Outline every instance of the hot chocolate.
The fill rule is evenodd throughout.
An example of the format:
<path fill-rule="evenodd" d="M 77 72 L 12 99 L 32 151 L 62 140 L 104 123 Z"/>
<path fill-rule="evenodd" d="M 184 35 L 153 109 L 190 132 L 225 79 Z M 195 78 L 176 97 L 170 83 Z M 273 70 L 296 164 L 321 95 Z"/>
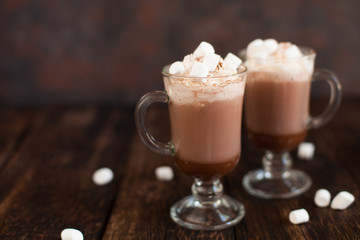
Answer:
<path fill-rule="evenodd" d="M 211 44 L 202 41 L 194 52 L 184 57 L 183 61 L 177 61 L 165 67 L 162 72 L 164 79 L 165 91 L 154 91 L 143 96 L 138 102 L 135 113 L 137 127 L 141 138 L 148 147 L 158 153 L 173 156 L 177 165 L 181 171 L 195 178 L 195 182 L 192 186 L 192 195 L 184 198 L 175 203 L 171 208 L 170 215 L 173 220 L 182 226 L 197 230 L 218 230 L 235 225 L 245 216 L 245 210 L 243 204 L 232 198 L 223 194 L 223 187 L 219 178 L 232 170 L 239 160 L 241 149 L 241 121 L 243 98 L 247 71 L 240 58 L 230 53 L 223 59 L 215 51 Z M 169 107 L 171 131 L 171 141 L 167 143 L 162 143 L 156 140 L 148 131 L 145 125 L 146 113 L 150 105 L 156 102 L 167 103 Z"/>
<path fill-rule="evenodd" d="M 296 61 L 291 58 L 285 58 L 286 49 L 290 49 L 295 45 L 284 44 L 280 44 L 277 50 L 270 55 L 268 59 L 247 59 L 247 63 L 249 68 L 248 80 L 246 86 L 246 99 L 245 103 L 246 111 L 246 125 L 250 139 L 259 147 L 279 153 L 293 149 L 306 138 L 307 126 L 309 107 L 309 99 L 312 71 L 312 67 L 311 63 L 314 59 L 300 59 L 295 57 Z"/>
<path fill-rule="evenodd" d="M 192 176 L 206 178 L 204 177 L 220 176 L 224 175 L 231 171 L 236 164 L 239 158 L 241 149 L 240 143 L 241 135 L 241 118 L 243 93 L 239 94 L 229 99 L 199 102 L 195 101 L 191 103 L 184 104 L 174 101 L 169 104 L 172 134 L 172 140 L 175 147 L 175 159 L 178 166 L 184 173 Z M 244 88 L 238 85 L 239 89 Z"/>
<path fill-rule="evenodd" d="M 246 113 L 246 123 L 249 137 L 254 143 L 260 147 L 278 152 L 286 151 L 295 148 L 299 143 L 303 141 L 306 136 L 306 125 L 308 117 L 309 98 L 310 88 L 310 76 L 297 76 L 309 79 L 298 79 L 294 80 L 288 76 L 282 76 L 268 72 L 254 72 L 249 73 L 249 80 L 246 86 L 246 109 L 248 109 Z"/>
<path fill-rule="evenodd" d="M 340 95 L 340 85 L 335 75 L 326 70 L 317 70 L 313 76 L 314 69 L 315 51 L 307 47 L 298 47 L 294 44 L 287 42 L 278 42 L 273 39 L 256 39 L 249 44 L 246 51 L 242 51 L 242 56 L 246 56 L 246 65 L 248 69 L 248 77 L 246 85 L 245 106 L 246 123 L 249 139 L 258 146 L 266 150 L 262 160 L 263 167 L 249 172 L 243 176 L 243 187 L 252 195 L 267 199 L 296 197 L 309 189 L 312 182 L 310 177 L 303 171 L 291 168 L 292 158 L 288 151 L 296 147 L 305 139 L 308 129 L 321 126 L 330 119 L 337 107 Z M 316 80 L 324 80 L 331 87 L 331 95 L 329 104 L 319 117 L 309 116 L 310 84 Z"/>
<path fill-rule="evenodd" d="M 224 60 L 219 56 L 213 53 L 204 57 L 196 50 L 193 54 L 187 55 L 182 62 L 177 62 L 163 70 L 175 73 L 171 74 L 164 74 L 165 88 L 169 97 L 169 110 L 170 114 L 172 142 L 174 147 L 175 160 L 179 168 L 186 174 L 200 178 L 207 178 L 218 177 L 226 174 L 232 170 L 240 157 L 241 143 L 241 121 L 245 80 L 245 76 L 241 72 L 246 70 L 244 66 L 239 66 L 241 60 L 230 53 Z M 201 65 L 205 63 L 210 67 L 204 71 Z"/>

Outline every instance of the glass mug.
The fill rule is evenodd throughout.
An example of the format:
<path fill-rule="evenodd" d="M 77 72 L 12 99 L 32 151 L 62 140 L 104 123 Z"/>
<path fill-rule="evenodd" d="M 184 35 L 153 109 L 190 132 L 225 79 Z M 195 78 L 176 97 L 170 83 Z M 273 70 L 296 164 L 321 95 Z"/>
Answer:
<path fill-rule="evenodd" d="M 270 58 L 266 59 L 256 58 L 246 58 L 246 49 L 240 53 L 241 57 L 246 60 L 245 64 L 248 69 L 248 79 L 246 84 L 245 105 L 245 113 L 246 125 L 249 139 L 258 147 L 267 150 L 262 160 L 263 168 L 252 171 L 246 174 L 243 179 L 243 185 L 248 192 L 254 196 L 267 199 L 280 198 L 291 198 L 303 193 L 309 189 L 312 183 L 310 177 L 303 171 L 291 169 L 292 161 L 288 151 L 294 149 L 305 139 L 308 130 L 322 126 L 330 120 L 339 106 L 341 97 L 341 86 L 335 74 L 328 70 L 323 69 L 314 71 L 315 50 L 301 46 L 302 57 L 289 59 Z M 330 87 L 331 94 L 328 105 L 318 117 L 309 116 L 309 103 L 311 83 L 323 79 Z"/>
<path fill-rule="evenodd" d="M 156 91 L 148 93 L 139 100 L 135 112 L 136 124 L 140 137 L 148 148 L 158 153 L 173 156 L 176 164 L 181 171 L 195 178 L 195 182 L 192 186 L 192 195 L 184 198 L 177 202 L 171 207 L 170 214 L 172 219 L 181 226 L 197 230 L 219 230 L 236 224 L 245 216 L 245 210 L 242 203 L 226 195 L 222 194 L 223 188 L 219 178 L 228 173 L 235 167 L 239 159 L 241 150 L 241 121 L 244 91 L 247 72 L 246 67 L 241 65 L 236 74 L 225 76 L 216 76 L 203 78 L 178 76 L 169 74 L 169 66 L 164 67 L 162 72 L 165 87 L 165 91 Z M 148 131 L 145 124 L 147 108 L 155 102 L 167 103 L 169 108 L 171 132 L 171 142 L 167 143 L 158 142 Z"/>

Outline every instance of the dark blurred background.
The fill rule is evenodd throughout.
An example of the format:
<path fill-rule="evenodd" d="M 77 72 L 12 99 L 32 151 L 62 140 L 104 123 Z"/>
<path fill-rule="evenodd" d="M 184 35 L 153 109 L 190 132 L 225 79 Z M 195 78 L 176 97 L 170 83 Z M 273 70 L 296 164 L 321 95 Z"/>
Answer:
<path fill-rule="evenodd" d="M 280 41 L 290 41 L 297 44 L 310 46 L 317 51 L 316 67 L 321 68 L 329 68 L 337 73 L 342 83 L 345 97 L 360 96 L 360 0 L 219 0 L 215 1 L 205 0 L 101 0 L 0 0 L 0 104 L 36 105 L 59 104 L 133 104 L 146 92 L 157 89 L 163 89 L 161 70 L 163 66 L 176 60 L 181 60 L 183 56 L 193 51 L 202 40 L 212 43 L 217 52 L 224 56 L 229 51 L 236 53 L 255 38 L 274 38 Z"/>

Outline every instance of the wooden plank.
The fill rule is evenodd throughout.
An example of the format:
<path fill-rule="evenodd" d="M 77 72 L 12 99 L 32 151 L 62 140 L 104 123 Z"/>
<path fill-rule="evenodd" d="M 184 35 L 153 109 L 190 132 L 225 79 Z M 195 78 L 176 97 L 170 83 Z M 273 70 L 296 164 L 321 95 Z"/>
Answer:
<path fill-rule="evenodd" d="M 172 204 L 191 193 L 192 178 L 186 176 L 179 171 L 175 166 L 171 157 L 162 156 L 154 153 L 147 149 L 136 134 L 132 141 L 132 148 L 130 152 L 130 158 L 126 167 L 126 172 L 117 197 L 116 203 L 104 236 L 103 240 L 118 239 L 224 239 L 234 239 L 234 233 L 232 228 L 222 231 L 194 231 L 183 228 L 172 222 L 169 213 Z M 169 135 L 168 124 L 168 118 L 166 109 L 159 107 L 150 112 L 148 122 L 150 128 L 153 135 L 164 141 L 168 140 Z M 154 173 L 155 168 L 162 165 L 167 165 L 172 167 L 175 172 L 175 180 L 168 182 L 161 182 L 156 179 Z"/>
<path fill-rule="evenodd" d="M 126 160 L 126 152 L 129 137 L 133 132 L 133 110 L 119 109 L 113 112 L 109 109 L 81 108 L 52 110 L 39 115 L 36 120 L 37 124 L 21 150 L 14 155 L 0 176 L 0 200 L 0 239 L 58 239 L 63 228 L 72 227 L 79 229 L 84 233 L 86 239 L 100 239 L 105 228 L 114 200 L 116 190 L 124 172 L 123 164 Z M 91 177 L 96 168 L 107 166 L 114 170 L 115 180 L 107 186 L 97 186 L 92 183 Z"/>
<path fill-rule="evenodd" d="M 340 146 L 335 149 L 330 148 L 326 153 L 336 153 L 336 161 L 340 162 L 347 170 L 352 177 L 357 181 L 358 185 L 360 185 L 360 174 L 359 176 L 360 166 L 359 156 L 360 154 L 360 99 L 344 99 L 339 109 L 334 118 L 328 124 L 325 129 L 321 128 L 320 127 L 318 135 L 314 130 L 313 134 L 320 138 L 326 138 L 329 142 L 330 140 L 332 145 L 338 145 L 340 142 Z M 331 131 L 327 131 L 327 129 L 331 129 Z"/>
<path fill-rule="evenodd" d="M 309 162 L 296 159 L 295 150 L 293 152 L 295 168 L 302 169 L 309 173 L 313 179 L 313 187 L 305 194 L 295 199 L 283 200 L 264 200 L 252 197 L 244 190 L 241 183 L 243 175 L 250 170 L 260 166 L 262 153 L 249 142 L 244 131 L 243 138 L 243 151 L 240 163 L 235 170 L 223 179 L 225 193 L 235 197 L 245 204 L 246 210 L 246 218 L 233 228 L 221 231 L 193 231 L 178 226 L 170 220 L 169 209 L 174 202 L 190 193 L 192 179 L 183 175 L 174 165 L 171 158 L 160 156 L 148 150 L 140 140 L 138 136 L 134 137 L 126 172 L 118 194 L 115 207 L 104 235 L 104 239 L 229 239 L 355 239 L 360 235 L 359 228 L 360 224 L 359 220 L 360 214 L 358 201 L 354 203 L 347 211 L 335 211 L 328 208 L 318 208 L 313 202 L 314 192 L 320 188 L 328 188 L 334 196 L 339 190 L 347 190 L 353 193 L 356 197 L 360 196 L 359 186 L 342 162 L 337 160 L 344 150 L 343 146 L 344 142 L 336 140 L 337 132 L 342 129 L 330 125 L 309 132 L 308 140 L 314 142 L 317 146 L 315 158 Z M 149 123 L 155 136 L 167 140 L 169 133 L 163 131 L 168 129 L 167 110 L 159 109 L 150 116 Z M 165 183 L 156 181 L 153 170 L 159 165 L 171 165 L 175 171 L 175 180 Z M 310 222 L 302 225 L 293 225 L 288 220 L 289 211 L 299 208 L 306 208 L 310 215 Z"/>
<path fill-rule="evenodd" d="M 252 197 L 243 189 L 241 181 L 244 174 L 260 165 L 261 151 L 255 148 L 243 133 L 243 148 L 241 160 L 235 170 L 223 179 L 225 193 L 240 200 L 246 206 L 246 215 L 244 220 L 234 227 L 221 231 L 194 231 L 183 228 L 172 222 L 169 215 L 170 206 L 181 198 L 189 194 L 192 180 L 180 172 L 175 166 L 171 158 L 158 155 L 148 150 L 134 131 L 133 113 L 132 109 L 96 108 L 74 108 L 42 111 L 19 120 L 23 113 L 17 113 L 13 124 L 10 116 L 0 128 L 0 149 L 6 149 L 5 138 L 18 139 L 0 175 L 0 239 L 58 239 L 62 228 L 73 227 L 82 231 L 87 239 L 296 239 L 357 239 L 360 234 L 360 205 L 357 200 L 349 209 L 342 211 L 335 211 L 328 208 L 320 208 L 314 205 L 313 198 L 315 191 L 320 188 L 328 188 L 333 195 L 342 190 L 349 190 L 358 199 L 360 195 L 359 178 L 357 174 L 359 168 L 357 143 L 359 138 L 359 130 L 358 119 L 360 102 L 345 102 L 336 117 L 326 126 L 309 132 L 308 140 L 317 144 L 315 158 L 310 162 L 295 160 L 295 168 L 306 170 L 313 179 L 314 184 L 308 192 L 300 197 L 288 200 L 264 200 Z M 167 111 L 160 107 L 153 110 L 150 114 L 148 123 L 153 134 L 164 142 L 169 138 Z M 107 186 L 95 186 L 91 180 L 92 172 L 103 165 L 114 169 L 116 179 Z M 288 220 L 289 211 L 298 208 L 306 208 L 310 215 L 310 222 L 302 225 L 292 225 Z M 171 165 L 175 171 L 175 180 L 168 182 L 160 182 L 155 179 L 154 172 L 155 168 L 161 165 Z M 23 124 L 15 124 L 16 120 Z M 9 126 L 8 130 L 3 127 Z"/>
<path fill-rule="evenodd" d="M 25 138 L 26 138 L 29 132 L 30 127 L 32 118 L 36 111 L 27 109 L 18 110 L 9 108 L 2 108 L 0 111 L 0 169 L 5 165 L 8 160 L 20 146 Z"/>
<path fill-rule="evenodd" d="M 295 168 L 304 170 L 312 177 L 313 185 L 309 191 L 302 196 L 288 200 L 263 200 L 250 196 L 242 187 L 241 178 L 245 173 L 255 168 L 260 167 L 262 150 L 256 149 L 243 135 L 244 143 L 244 150 L 238 167 L 226 179 L 230 184 L 230 194 L 240 199 L 245 205 L 247 213 L 244 222 L 236 226 L 236 238 L 241 239 L 357 239 L 360 235 L 360 205 L 357 200 L 349 209 L 342 211 L 335 211 L 329 208 L 318 208 L 312 200 L 317 189 L 324 188 L 328 189 L 333 196 L 342 190 L 346 190 L 354 194 L 357 199 L 360 195 L 359 183 L 354 176 L 359 169 L 348 170 L 350 165 L 358 166 L 356 158 L 359 152 L 354 146 L 348 146 L 350 141 L 359 137 L 359 127 L 354 118 L 358 118 L 358 110 L 354 109 L 356 105 L 345 102 L 343 108 L 331 123 L 319 129 L 309 131 L 307 140 L 316 144 L 316 153 L 314 159 L 310 161 L 297 160 L 295 151 L 292 152 Z M 304 207 L 309 213 L 311 222 L 301 225 L 292 225 L 288 220 L 289 211 Z M 343 117 L 351 108 L 353 113 L 347 113 L 347 117 Z M 343 159 L 345 156 L 349 157 L 344 163 Z"/>

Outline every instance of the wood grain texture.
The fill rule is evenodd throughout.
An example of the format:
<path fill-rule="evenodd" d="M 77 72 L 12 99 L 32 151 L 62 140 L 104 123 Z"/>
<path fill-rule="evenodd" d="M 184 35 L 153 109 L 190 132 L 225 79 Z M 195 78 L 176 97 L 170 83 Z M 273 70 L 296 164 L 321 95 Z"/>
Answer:
<path fill-rule="evenodd" d="M 122 178 L 124 159 L 128 143 L 128 137 L 133 128 L 132 114 L 124 110 L 110 112 L 106 110 L 90 108 L 68 110 L 43 112 L 37 117 L 37 123 L 21 149 L 14 155 L 0 175 L 0 200 L 0 239 L 58 239 L 63 228 L 72 227 L 79 229 L 90 239 L 98 239 L 102 236 L 110 210 L 113 204 L 118 181 Z M 91 180 L 92 173 L 98 168 L 105 166 L 112 168 L 115 172 L 115 181 L 104 187 L 95 186 Z"/>
<path fill-rule="evenodd" d="M 335 211 L 328 208 L 320 208 L 314 205 L 313 198 L 316 190 L 320 188 L 327 188 L 333 196 L 342 190 L 347 190 L 356 196 L 360 194 L 358 181 L 349 173 L 349 169 L 341 160 L 341 156 L 344 152 L 344 142 L 338 138 L 338 134 L 344 134 L 344 138 L 360 140 L 360 133 L 354 119 L 358 119 L 359 110 L 355 108 L 360 102 L 355 100 L 346 102 L 340 109 L 334 120 L 326 126 L 317 130 L 311 130 L 307 140 L 316 143 L 316 155 L 312 161 L 297 160 L 295 151 L 292 152 L 295 168 L 302 169 L 309 173 L 313 180 L 313 185 L 307 193 L 300 197 L 288 200 L 264 200 L 255 198 L 246 193 L 242 186 L 242 177 L 246 172 L 260 166 L 262 153 L 251 144 L 246 137 L 246 130 L 243 136 L 243 151 L 240 163 L 233 172 L 223 178 L 226 193 L 237 198 L 244 203 L 246 210 L 246 216 L 244 220 L 234 227 L 223 231 L 215 231 L 205 232 L 188 230 L 175 225 L 171 221 L 169 215 L 169 209 L 172 203 L 190 193 L 191 179 L 185 176 L 175 168 L 175 180 L 168 183 L 156 182 L 154 172 L 157 165 L 173 165 L 170 158 L 159 156 L 149 151 L 142 143 L 138 137 L 134 137 L 132 154 L 129 164 L 133 170 L 127 173 L 123 180 L 127 179 L 119 193 L 118 200 L 105 233 L 105 239 L 247 239 L 358 239 L 360 235 L 359 225 L 360 209 L 357 201 L 346 211 Z M 166 110 L 159 108 L 155 116 L 151 115 L 149 121 L 149 126 L 158 125 L 153 134 L 161 135 L 161 131 L 167 131 Z M 295 226 L 289 222 L 288 216 L 291 211 L 300 208 L 306 208 L 310 215 L 310 223 Z M 350 156 L 355 156 L 359 154 L 359 150 L 354 145 L 352 151 L 346 153 Z M 354 172 L 359 170 L 356 163 L 352 166 L 353 158 L 347 162 Z M 349 126 L 350 131 L 342 132 L 342 124 Z M 346 114 L 350 109 L 357 113 Z M 167 134 L 163 133 L 162 138 L 166 139 Z M 128 221 L 135 217 L 135 221 Z"/>
<path fill-rule="evenodd" d="M 30 110 L 16 111 L 10 108 L 3 108 L 0 112 L 0 124 L 1 128 L 0 129 L 0 171 L 12 156 L 18 148 L 20 148 L 24 138 L 29 134 L 29 129 L 31 129 L 32 122 L 32 118 L 35 114 L 35 111 Z"/>
<path fill-rule="evenodd" d="M 181 198 L 190 194 L 190 188 L 193 180 L 181 173 L 175 166 L 171 158 L 158 155 L 149 151 L 136 133 L 132 142 L 131 156 L 126 167 L 127 171 L 118 194 L 117 201 L 104 236 L 103 240 L 118 239 L 234 239 L 234 233 L 232 229 L 217 232 L 195 231 L 185 229 L 172 222 L 169 213 L 171 205 Z M 159 182 L 156 178 L 154 172 L 157 167 L 164 165 L 171 166 L 175 172 L 175 180 L 168 182 Z M 167 111 L 163 108 L 157 108 L 149 114 L 148 125 L 167 125 L 166 117 Z M 163 127 L 153 128 L 152 126 L 151 131 L 154 135 L 164 139 L 168 130 Z"/>
<path fill-rule="evenodd" d="M 169 213 L 170 206 L 181 198 L 190 194 L 190 188 L 193 180 L 179 171 L 170 157 L 161 156 L 151 152 L 141 141 L 134 128 L 133 110 L 119 107 L 85 107 L 31 110 L 0 110 L 1 121 L 0 130 L 0 152 L 2 157 L 7 155 L 7 161 L 0 169 L 0 240 L 19 239 L 59 239 L 62 228 L 73 227 L 82 231 L 87 240 L 138 239 L 240 239 L 260 240 L 275 239 L 345 239 L 351 240 L 360 238 L 360 183 L 358 173 L 360 169 L 359 161 L 360 123 L 360 99 L 345 99 L 334 119 L 322 128 L 310 131 L 307 138 L 317 146 L 314 159 L 310 161 L 298 160 L 293 150 L 294 167 L 305 171 L 313 178 L 313 185 L 309 191 L 300 197 L 287 200 L 264 200 L 252 197 L 243 189 L 241 181 L 245 173 L 260 166 L 262 151 L 255 148 L 243 132 L 242 153 L 241 159 L 235 170 L 222 179 L 225 193 L 238 199 L 246 206 L 246 217 L 234 227 L 220 231 L 194 231 L 183 228 L 172 222 Z M 356 200 L 347 210 L 339 211 L 316 207 L 313 201 L 314 193 L 318 188 L 327 188 L 333 196 L 343 189 L 355 194 Z M 170 138 L 168 112 L 165 105 L 151 108 L 147 122 L 153 135 L 162 141 L 166 141 Z M 96 169 L 106 166 L 114 170 L 115 178 L 109 185 L 97 186 L 92 183 L 91 176 Z M 289 211 L 304 207 L 309 213 L 311 222 L 299 225 L 292 225 L 288 220 Z M 168 165 L 174 168 L 175 178 L 169 182 L 158 182 L 153 171 L 160 165 Z M 321 110 L 321 104 L 313 100 L 315 109 Z"/>
<path fill-rule="evenodd" d="M 360 103 L 357 99 L 348 101 L 341 105 L 333 120 L 322 128 L 310 130 L 306 140 L 314 143 L 316 147 L 315 157 L 310 161 L 299 160 L 296 155 L 296 151 L 291 151 L 294 162 L 294 168 L 305 170 L 312 178 L 313 184 L 309 191 L 299 198 L 287 200 L 263 200 L 252 197 L 243 189 L 240 176 L 251 170 L 261 166 L 262 152 L 254 147 L 250 141 L 244 136 L 243 151 L 240 162 L 235 170 L 225 178 L 230 182 L 230 193 L 240 199 L 244 203 L 247 213 L 245 220 L 246 228 L 236 227 L 236 231 L 238 239 L 356 239 L 360 238 L 360 224 L 359 220 L 360 214 L 360 207 L 358 201 L 346 211 L 335 211 L 329 208 L 319 208 L 314 204 L 313 199 L 316 191 L 321 188 L 329 189 L 333 198 L 339 191 L 346 190 L 354 194 L 354 196 L 359 196 L 359 183 L 355 175 L 360 169 L 357 159 L 359 154 L 360 131 L 358 122 L 360 112 L 356 107 Z M 310 224 L 292 225 L 288 220 L 288 215 L 290 211 L 304 207 L 310 214 Z M 315 109 L 320 108 L 315 104 Z"/>

